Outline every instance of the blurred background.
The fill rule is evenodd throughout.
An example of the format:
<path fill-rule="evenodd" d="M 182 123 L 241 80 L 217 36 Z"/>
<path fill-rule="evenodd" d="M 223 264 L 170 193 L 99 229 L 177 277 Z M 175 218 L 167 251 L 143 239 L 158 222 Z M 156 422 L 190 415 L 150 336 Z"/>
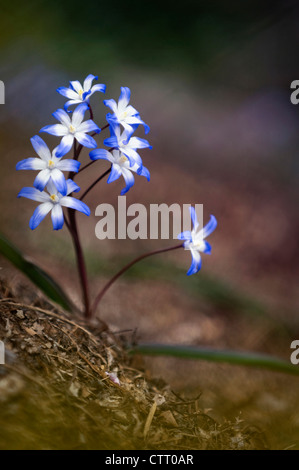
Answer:
<path fill-rule="evenodd" d="M 202 271 L 196 276 L 186 277 L 191 260 L 190 254 L 174 252 L 142 262 L 115 285 L 104 299 L 99 313 L 115 330 L 136 329 L 138 340 L 201 345 L 269 353 L 289 360 L 291 340 L 299 339 L 298 246 L 299 107 L 290 103 L 291 82 L 299 78 L 299 6 L 297 1 L 249 1 L 209 2 L 186 0 L 183 4 L 165 1 L 97 2 L 87 4 L 74 0 L 33 1 L 22 4 L 12 0 L 2 6 L 0 78 L 6 86 L 6 103 L 0 107 L 1 171 L 0 176 L 1 232 L 59 280 L 78 304 L 80 299 L 72 249 L 67 230 L 53 233 L 49 216 L 33 233 L 27 225 L 36 203 L 15 197 L 20 189 L 33 183 L 33 172 L 15 172 L 15 165 L 20 160 L 34 155 L 29 139 L 45 125 L 54 123 L 51 113 L 64 105 L 64 98 L 55 92 L 57 86 L 67 86 L 70 80 L 82 81 L 90 72 L 99 76 L 99 82 L 107 85 L 106 98 L 118 98 L 121 85 L 131 88 L 131 102 L 151 128 L 148 138 L 154 149 L 141 152 L 144 163 L 151 173 L 151 183 L 139 177 L 127 196 L 127 203 L 204 204 L 204 223 L 214 213 L 219 225 L 209 240 L 213 248 L 212 256 L 204 256 Z M 278 448 L 299 448 L 298 378 L 229 366 L 151 358 L 142 363 L 151 375 L 162 377 L 175 390 L 193 395 L 202 392 L 202 405 L 219 419 L 238 417 L 266 434 L 271 446 Z M 115 204 L 124 182 L 120 180 L 108 186 L 104 181 L 90 193 L 86 201 L 91 207 L 92 217 L 78 216 L 93 292 L 97 291 L 106 278 L 133 256 L 166 245 L 166 241 L 98 241 L 95 235 L 95 207 L 102 202 Z M 107 109 L 102 103 L 103 95 L 97 92 L 91 99 L 97 125 L 104 125 Z M 76 180 L 83 187 L 107 168 L 106 162 L 99 162 Z M 19 275 L 1 258 L 2 276 L 17 282 Z M 57 138 L 43 134 L 49 146 L 57 145 Z M 86 150 L 81 161 L 89 162 Z"/>

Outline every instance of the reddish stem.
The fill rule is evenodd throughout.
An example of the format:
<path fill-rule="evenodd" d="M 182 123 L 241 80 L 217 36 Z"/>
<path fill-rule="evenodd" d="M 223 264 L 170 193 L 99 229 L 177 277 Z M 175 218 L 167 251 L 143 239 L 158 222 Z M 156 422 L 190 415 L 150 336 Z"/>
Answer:
<path fill-rule="evenodd" d="M 91 315 L 93 315 L 94 314 L 99 303 L 104 295 L 114 282 L 124 273 L 135 264 L 140 261 L 150 256 L 178 249 L 183 247 L 184 243 L 179 244 L 173 247 L 170 247 L 158 250 L 148 253 L 142 255 L 136 258 L 125 266 L 109 280 L 99 293 L 95 299 L 91 307 Z"/>

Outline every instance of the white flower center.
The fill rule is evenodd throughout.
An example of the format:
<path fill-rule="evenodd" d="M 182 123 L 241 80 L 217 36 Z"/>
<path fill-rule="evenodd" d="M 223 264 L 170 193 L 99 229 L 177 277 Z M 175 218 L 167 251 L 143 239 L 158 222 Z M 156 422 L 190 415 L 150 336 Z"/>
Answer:
<path fill-rule="evenodd" d="M 124 155 L 122 155 L 119 159 L 119 164 L 121 164 L 121 165 L 126 163 L 128 160 L 128 158 Z"/>
<path fill-rule="evenodd" d="M 49 169 L 53 169 L 55 166 L 55 164 L 53 160 L 49 160 L 48 163 L 48 167 Z"/>
<path fill-rule="evenodd" d="M 82 89 L 80 89 L 78 93 L 80 99 L 82 99 L 82 94 L 83 96 L 84 90 Z"/>
<path fill-rule="evenodd" d="M 59 201 L 59 199 L 57 195 L 56 194 L 52 194 L 51 196 L 50 194 L 50 198 L 53 203 L 58 203 Z"/>
<path fill-rule="evenodd" d="M 69 127 L 69 129 L 70 133 L 74 134 L 76 132 L 76 128 L 71 124 Z"/>
<path fill-rule="evenodd" d="M 203 239 L 196 239 L 198 240 L 193 240 L 193 244 L 194 248 L 198 249 L 197 250 L 201 251 L 205 248 L 205 244 Z"/>

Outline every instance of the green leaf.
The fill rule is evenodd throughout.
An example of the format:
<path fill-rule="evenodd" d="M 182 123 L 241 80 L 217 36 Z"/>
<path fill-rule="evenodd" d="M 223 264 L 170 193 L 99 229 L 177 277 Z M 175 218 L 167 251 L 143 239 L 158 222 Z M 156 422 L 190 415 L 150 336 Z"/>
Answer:
<path fill-rule="evenodd" d="M 155 344 L 145 343 L 132 347 L 129 351 L 130 354 L 136 354 L 160 356 L 168 356 L 186 359 L 198 359 L 215 362 L 223 362 L 237 365 L 264 368 L 275 371 L 299 375 L 299 368 L 281 359 L 276 358 L 272 356 L 248 352 L 218 350 L 207 348 L 203 348 L 191 346 L 186 346 L 162 344 Z"/>
<path fill-rule="evenodd" d="M 30 261 L 13 245 L 0 233 L 0 253 L 22 272 L 42 291 L 52 300 L 70 312 L 76 308 L 74 306 L 61 288 L 47 273 Z"/>

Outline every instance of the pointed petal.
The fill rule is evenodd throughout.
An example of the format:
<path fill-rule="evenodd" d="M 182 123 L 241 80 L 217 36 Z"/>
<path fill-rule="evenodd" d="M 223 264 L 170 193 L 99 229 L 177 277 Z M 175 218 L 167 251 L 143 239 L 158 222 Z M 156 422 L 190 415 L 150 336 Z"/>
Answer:
<path fill-rule="evenodd" d="M 59 169 L 55 168 L 56 169 L 52 170 L 50 175 L 52 180 L 56 187 L 58 192 L 60 192 L 63 196 L 66 195 L 67 191 L 67 187 L 65 178 L 63 174 Z"/>
<path fill-rule="evenodd" d="M 39 172 L 34 181 L 34 187 L 38 189 L 39 191 L 43 191 L 48 182 L 50 178 L 51 173 L 50 169 L 47 168 Z"/>
<path fill-rule="evenodd" d="M 60 199 L 60 204 L 63 206 L 74 209 L 83 213 L 86 215 L 90 216 L 90 210 L 88 206 L 86 204 L 79 200 L 75 198 L 69 196 L 65 196 Z"/>
<path fill-rule="evenodd" d="M 75 100 L 78 99 L 78 94 L 73 90 L 69 88 L 63 87 L 59 87 L 56 91 L 63 96 L 71 100 Z"/>
<path fill-rule="evenodd" d="M 123 168 L 122 171 L 122 173 L 126 183 L 126 187 L 121 191 L 121 195 L 123 195 L 127 192 L 128 192 L 130 188 L 134 185 L 134 177 L 131 171 L 127 169 Z"/>
<path fill-rule="evenodd" d="M 199 252 L 194 250 L 190 250 L 191 252 L 192 258 L 192 262 L 190 267 L 187 273 L 188 276 L 197 273 L 201 268 L 201 257 Z"/>
<path fill-rule="evenodd" d="M 74 140 L 74 136 L 73 134 L 69 134 L 65 136 L 64 136 L 61 141 L 58 147 L 57 146 L 56 154 L 57 158 L 60 158 L 69 152 L 69 151 L 72 147 Z"/>
<path fill-rule="evenodd" d="M 54 205 L 52 210 L 51 215 L 53 227 L 54 230 L 61 230 L 64 224 L 64 217 L 62 208 L 59 203 L 58 203 Z"/>
<path fill-rule="evenodd" d="M 17 197 L 24 197 L 35 201 L 42 202 L 48 202 L 50 201 L 50 197 L 46 192 L 42 192 L 35 188 L 28 187 L 24 187 L 19 193 Z"/>
<path fill-rule="evenodd" d="M 90 95 L 92 95 L 94 93 L 98 91 L 99 92 L 105 93 L 106 89 L 106 85 L 104 84 L 97 84 L 93 86 L 90 91 L 91 91 Z"/>
<path fill-rule="evenodd" d="M 40 158 L 45 161 L 48 162 L 48 161 L 51 157 L 51 153 L 48 147 L 44 141 L 40 136 L 36 135 L 30 139 L 31 141 L 31 143 L 35 151 Z"/>
<path fill-rule="evenodd" d="M 150 181 L 150 173 L 148 169 L 146 167 L 142 166 L 141 169 L 141 171 L 138 171 L 138 174 L 142 175 L 140 176 L 145 176 L 148 181 Z"/>
<path fill-rule="evenodd" d="M 217 222 L 216 218 L 212 215 L 210 216 L 210 220 L 203 229 L 203 238 L 205 238 L 211 234 L 215 229 L 217 226 Z"/>
<path fill-rule="evenodd" d="M 68 129 L 71 124 L 71 120 L 69 115 L 63 109 L 59 109 L 52 113 L 53 117 L 59 121 L 65 126 L 66 126 Z"/>
<path fill-rule="evenodd" d="M 76 108 L 73 113 L 72 118 L 72 125 L 76 128 L 81 124 L 84 118 L 84 115 L 88 107 L 87 103 L 83 103 L 76 107 Z"/>
<path fill-rule="evenodd" d="M 47 165 L 45 161 L 38 158 L 27 158 L 17 163 L 16 168 L 16 170 L 41 170 L 45 169 Z"/>
<path fill-rule="evenodd" d="M 41 132 L 45 132 L 52 135 L 59 136 L 64 136 L 68 134 L 69 130 L 67 127 L 61 124 L 54 124 L 56 125 L 51 125 L 45 126 L 39 131 Z"/>
<path fill-rule="evenodd" d="M 114 113 L 117 111 L 117 105 L 114 99 L 107 99 L 109 100 L 104 100 L 103 102 L 105 106 L 109 107 Z"/>
<path fill-rule="evenodd" d="M 115 148 L 118 147 L 118 141 L 116 136 L 112 136 L 104 140 L 103 144 L 106 145 L 106 146 Z"/>
<path fill-rule="evenodd" d="M 37 207 L 34 212 L 30 220 L 29 225 L 32 230 L 34 230 L 51 210 L 53 208 L 53 204 L 49 202 L 45 202 Z"/>
<path fill-rule="evenodd" d="M 92 148 L 96 148 L 97 146 L 97 142 L 90 136 L 82 132 L 76 132 L 75 135 L 76 140 L 85 147 Z"/>
<path fill-rule="evenodd" d="M 121 87 L 121 92 L 118 103 L 118 108 L 120 112 L 126 108 L 127 107 L 130 100 L 130 97 L 131 93 L 129 88 L 127 87 Z"/>
<path fill-rule="evenodd" d="M 67 185 L 67 195 L 71 194 L 72 192 L 76 192 L 80 191 L 80 187 L 73 181 L 74 180 L 68 179 L 66 183 Z"/>
<path fill-rule="evenodd" d="M 190 206 L 189 209 L 193 225 L 193 229 L 196 231 L 199 226 L 198 220 L 197 219 L 196 212 L 194 207 Z"/>
<path fill-rule="evenodd" d="M 129 148 L 135 149 L 148 148 L 152 148 L 148 141 L 144 139 L 137 137 L 134 136 L 133 138 L 132 136 L 127 144 Z"/>
<path fill-rule="evenodd" d="M 72 111 L 68 111 L 68 109 L 71 105 L 76 104 L 82 103 L 82 100 L 77 99 L 75 100 L 71 100 L 67 101 L 64 105 L 64 110 L 69 113 Z"/>
<path fill-rule="evenodd" d="M 119 165 L 113 164 L 111 168 L 111 171 L 109 177 L 107 181 L 108 184 L 118 179 L 122 174 L 122 173 L 120 169 Z"/>
<path fill-rule="evenodd" d="M 70 85 L 78 94 L 79 92 L 79 91 L 83 89 L 81 84 L 80 82 L 76 80 L 77 81 L 72 81 L 71 80 Z"/>
<path fill-rule="evenodd" d="M 89 74 L 84 81 L 83 85 L 83 89 L 85 92 L 90 90 L 92 85 L 93 80 L 98 80 L 98 76 L 92 75 L 94 74 Z"/>
<path fill-rule="evenodd" d="M 179 234 L 177 238 L 180 240 L 186 240 L 191 241 L 192 239 L 191 231 L 184 231 Z"/>
<path fill-rule="evenodd" d="M 93 120 L 89 119 L 89 120 L 82 122 L 77 128 L 77 132 L 81 132 L 85 133 L 93 131 L 95 131 L 98 133 L 102 132 L 101 131 L 101 129 L 95 124 Z"/>
<path fill-rule="evenodd" d="M 56 168 L 57 168 L 62 171 L 67 171 L 78 172 L 79 169 L 81 164 L 79 161 L 71 159 L 64 159 L 66 160 L 61 160 L 56 163 Z"/>
<path fill-rule="evenodd" d="M 110 152 L 109 152 L 105 149 L 94 149 L 96 150 L 92 150 L 89 154 L 91 160 L 106 159 L 104 160 L 112 161 L 112 156 Z"/>

